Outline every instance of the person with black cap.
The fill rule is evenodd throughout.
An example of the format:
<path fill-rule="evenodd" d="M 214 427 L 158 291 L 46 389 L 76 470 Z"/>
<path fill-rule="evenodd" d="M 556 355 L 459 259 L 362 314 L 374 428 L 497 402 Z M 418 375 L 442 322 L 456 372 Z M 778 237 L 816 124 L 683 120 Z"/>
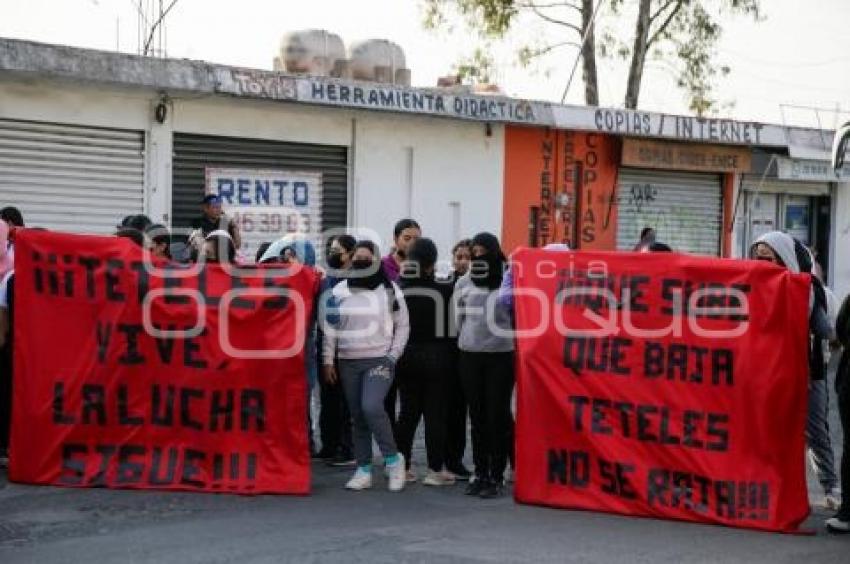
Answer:
<path fill-rule="evenodd" d="M 225 230 L 230 236 L 234 245 L 237 250 L 241 247 L 241 234 L 238 226 L 236 222 L 225 214 L 222 208 L 222 202 L 220 197 L 214 194 L 206 194 L 201 202 L 202 206 L 202 214 L 194 219 L 191 225 L 193 229 L 200 231 L 203 240 L 212 232 L 218 230 Z"/>
<path fill-rule="evenodd" d="M 472 240 L 472 260 L 469 272 L 459 280 L 455 289 L 455 318 L 459 334 L 460 366 L 463 387 L 468 402 L 472 429 L 472 443 L 475 479 L 466 490 L 467 495 L 475 495 L 485 498 L 500 497 L 504 492 L 504 476 L 511 448 L 512 425 L 511 402 L 514 383 L 513 360 L 514 343 L 510 308 L 499 302 L 499 293 L 507 261 L 497 238 L 489 233 L 479 233 Z"/>
<path fill-rule="evenodd" d="M 152 221 L 147 215 L 141 214 L 132 214 L 124 217 L 119 225 L 116 226 L 116 230 L 129 229 L 134 229 L 139 232 L 144 233 L 152 225 Z"/>
<path fill-rule="evenodd" d="M 452 485 L 456 478 L 451 472 L 444 470 L 446 450 L 447 402 L 446 388 L 454 367 L 453 343 L 450 337 L 450 307 L 454 284 L 450 281 L 441 281 L 434 278 L 438 254 L 436 244 L 429 238 L 419 238 L 408 248 L 406 261 L 402 264 L 400 282 L 408 309 L 410 332 L 408 343 L 396 369 L 401 407 L 395 434 L 397 444 L 407 463 L 407 481 L 412 482 L 418 479 L 411 465 L 412 444 L 420 419 L 424 418 L 428 471 L 421 483 L 430 486 Z"/>

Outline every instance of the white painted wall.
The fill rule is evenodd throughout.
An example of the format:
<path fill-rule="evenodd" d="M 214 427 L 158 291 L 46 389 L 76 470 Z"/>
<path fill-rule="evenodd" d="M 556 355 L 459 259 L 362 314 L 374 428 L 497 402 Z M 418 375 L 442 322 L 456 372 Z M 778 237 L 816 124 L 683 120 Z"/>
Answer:
<path fill-rule="evenodd" d="M 382 249 L 385 253 L 392 238 L 392 230 L 397 219 L 410 216 L 420 223 L 424 235 L 433 239 L 437 245 L 442 259 L 448 259 L 451 248 L 458 238 L 469 237 L 480 231 L 488 230 L 500 237 L 503 198 L 504 128 L 494 125 L 488 138 L 483 124 L 424 118 L 410 118 L 361 114 L 356 117 L 355 141 L 354 186 L 356 201 L 353 220 L 356 225 L 376 229 L 382 238 Z"/>
<path fill-rule="evenodd" d="M 173 128 L 174 132 L 228 136 L 293 142 L 338 145 L 349 145 L 351 140 L 350 115 L 344 111 L 266 101 L 217 96 L 198 98 L 175 96 Z"/>
<path fill-rule="evenodd" d="M 494 124 L 488 137 L 484 124 L 429 117 L 403 116 L 215 96 L 195 97 L 174 92 L 165 124 L 157 124 L 152 112 L 161 95 L 154 91 L 99 88 L 42 79 L 38 80 L 0 80 L 0 117 L 5 118 L 140 130 L 146 134 L 145 200 L 147 213 L 156 221 L 170 221 L 171 197 L 172 133 L 179 132 L 350 146 L 351 156 L 349 217 L 351 226 L 373 230 L 384 253 L 391 244 L 393 224 L 402 217 L 413 217 L 422 225 L 424 234 L 434 239 L 445 259 L 456 239 L 484 230 L 501 234 L 503 183 L 504 128 Z"/>
<path fill-rule="evenodd" d="M 173 126 L 175 132 L 219 135 L 350 146 L 351 154 L 349 224 L 362 232 L 370 231 L 385 253 L 392 243 L 392 228 L 398 219 L 411 216 L 422 225 L 424 234 L 434 239 L 446 259 L 457 236 L 468 237 L 481 230 L 489 230 L 499 235 L 501 228 L 504 140 L 502 126 L 493 126 L 488 138 L 483 124 L 427 117 L 402 116 L 217 97 L 213 98 L 175 100 Z M 459 221 L 453 220 L 459 209 Z"/>

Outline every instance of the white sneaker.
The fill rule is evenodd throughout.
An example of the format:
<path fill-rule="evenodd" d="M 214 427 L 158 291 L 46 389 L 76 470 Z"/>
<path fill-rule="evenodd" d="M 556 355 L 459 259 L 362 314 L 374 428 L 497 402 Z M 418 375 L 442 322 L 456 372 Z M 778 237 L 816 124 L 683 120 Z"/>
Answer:
<path fill-rule="evenodd" d="M 406 475 L 405 479 L 407 483 L 414 483 L 418 481 L 418 476 L 415 470 L 415 467 L 411 464 L 410 468 L 406 471 Z M 383 471 L 384 477 L 389 480 L 390 477 L 390 466 L 385 465 Z"/>
<path fill-rule="evenodd" d="M 398 458 L 395 463 L 386 465 L 386 469 L 388 473 L 388 487 L 389 491 L 396 492 L 403 490 L 406 482 L 407 473 L 406 469 L 404 456 L 399 453 Z"/>
<path fill-rule="evenodd" d="M 842 496 L 841 490 L 837 488 L 834 488 L 825 494 L 824 503 L 825 508 L 831 511 L 836 511 L 840 508 L 841 504 Z"/>
<path fill-rule="evenodd" d="M 372 487 L 372 476 L 371 471 L 366 471 L 360 468 L 358 468 L 350 480 L 345 484 L 345 489 L 357 491 L 368 489 Z"/>
<path fill-rule="evenodd" d="M 443 472 L 434 472 L 433 470 L 429 470 L 422 482 L 423 485 L 430 486 L 437 486 L 435 487 L 453 485 L 455 482 L 454 476 L 451 474 Z"/>
<path fill-rule="evenodd" d="M 829 518 L 825 523 L 826 527 L 829 531 L 840 533 L 850 533 L 850 521 L 846 521 L 842 520 L 837 517 Z"/>

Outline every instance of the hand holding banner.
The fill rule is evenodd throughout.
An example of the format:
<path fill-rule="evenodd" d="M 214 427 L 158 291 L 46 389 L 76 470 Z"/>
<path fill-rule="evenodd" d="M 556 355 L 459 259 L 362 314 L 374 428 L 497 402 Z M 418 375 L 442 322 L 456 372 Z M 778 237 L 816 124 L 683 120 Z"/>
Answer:
<path fill-rule="evenodd" d="M 237 270 L 213 264 L 187 267 L 151 260 L 149 256 L 126 239 L 24 231 L 16 238 L 16 325 L 13 424 L 10 480 L 41 484 L 222 491 L 245 493 L 309 493 L 310 480 L 306 417 L 307 401 L 303 346 L 316 286 L 316 275 L 310 268 Z"/>
<path fill-rule="evenodd" d="M 669 254 L 553 253 L 524 249 L 514 255 L 518 341 L 517 464 L 516 498 L 523 502 L 793 532 L 809 513 L 804 462 L 808 370 L 807 361 L 809 278 L 771 265 Z"/>

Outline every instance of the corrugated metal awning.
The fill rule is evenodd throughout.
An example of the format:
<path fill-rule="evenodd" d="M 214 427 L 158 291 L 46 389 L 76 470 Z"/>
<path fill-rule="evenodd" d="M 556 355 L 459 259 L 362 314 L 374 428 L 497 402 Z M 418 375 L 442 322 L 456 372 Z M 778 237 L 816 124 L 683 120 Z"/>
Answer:
<path fill-rule="evenodd" d="M 93 233 L 111 233 L 124 216 L 144 212 L 144 132 L 0 119 L 0 205 L 13 205 L 21 209 L 27 225 L 72 232 Z"/>

